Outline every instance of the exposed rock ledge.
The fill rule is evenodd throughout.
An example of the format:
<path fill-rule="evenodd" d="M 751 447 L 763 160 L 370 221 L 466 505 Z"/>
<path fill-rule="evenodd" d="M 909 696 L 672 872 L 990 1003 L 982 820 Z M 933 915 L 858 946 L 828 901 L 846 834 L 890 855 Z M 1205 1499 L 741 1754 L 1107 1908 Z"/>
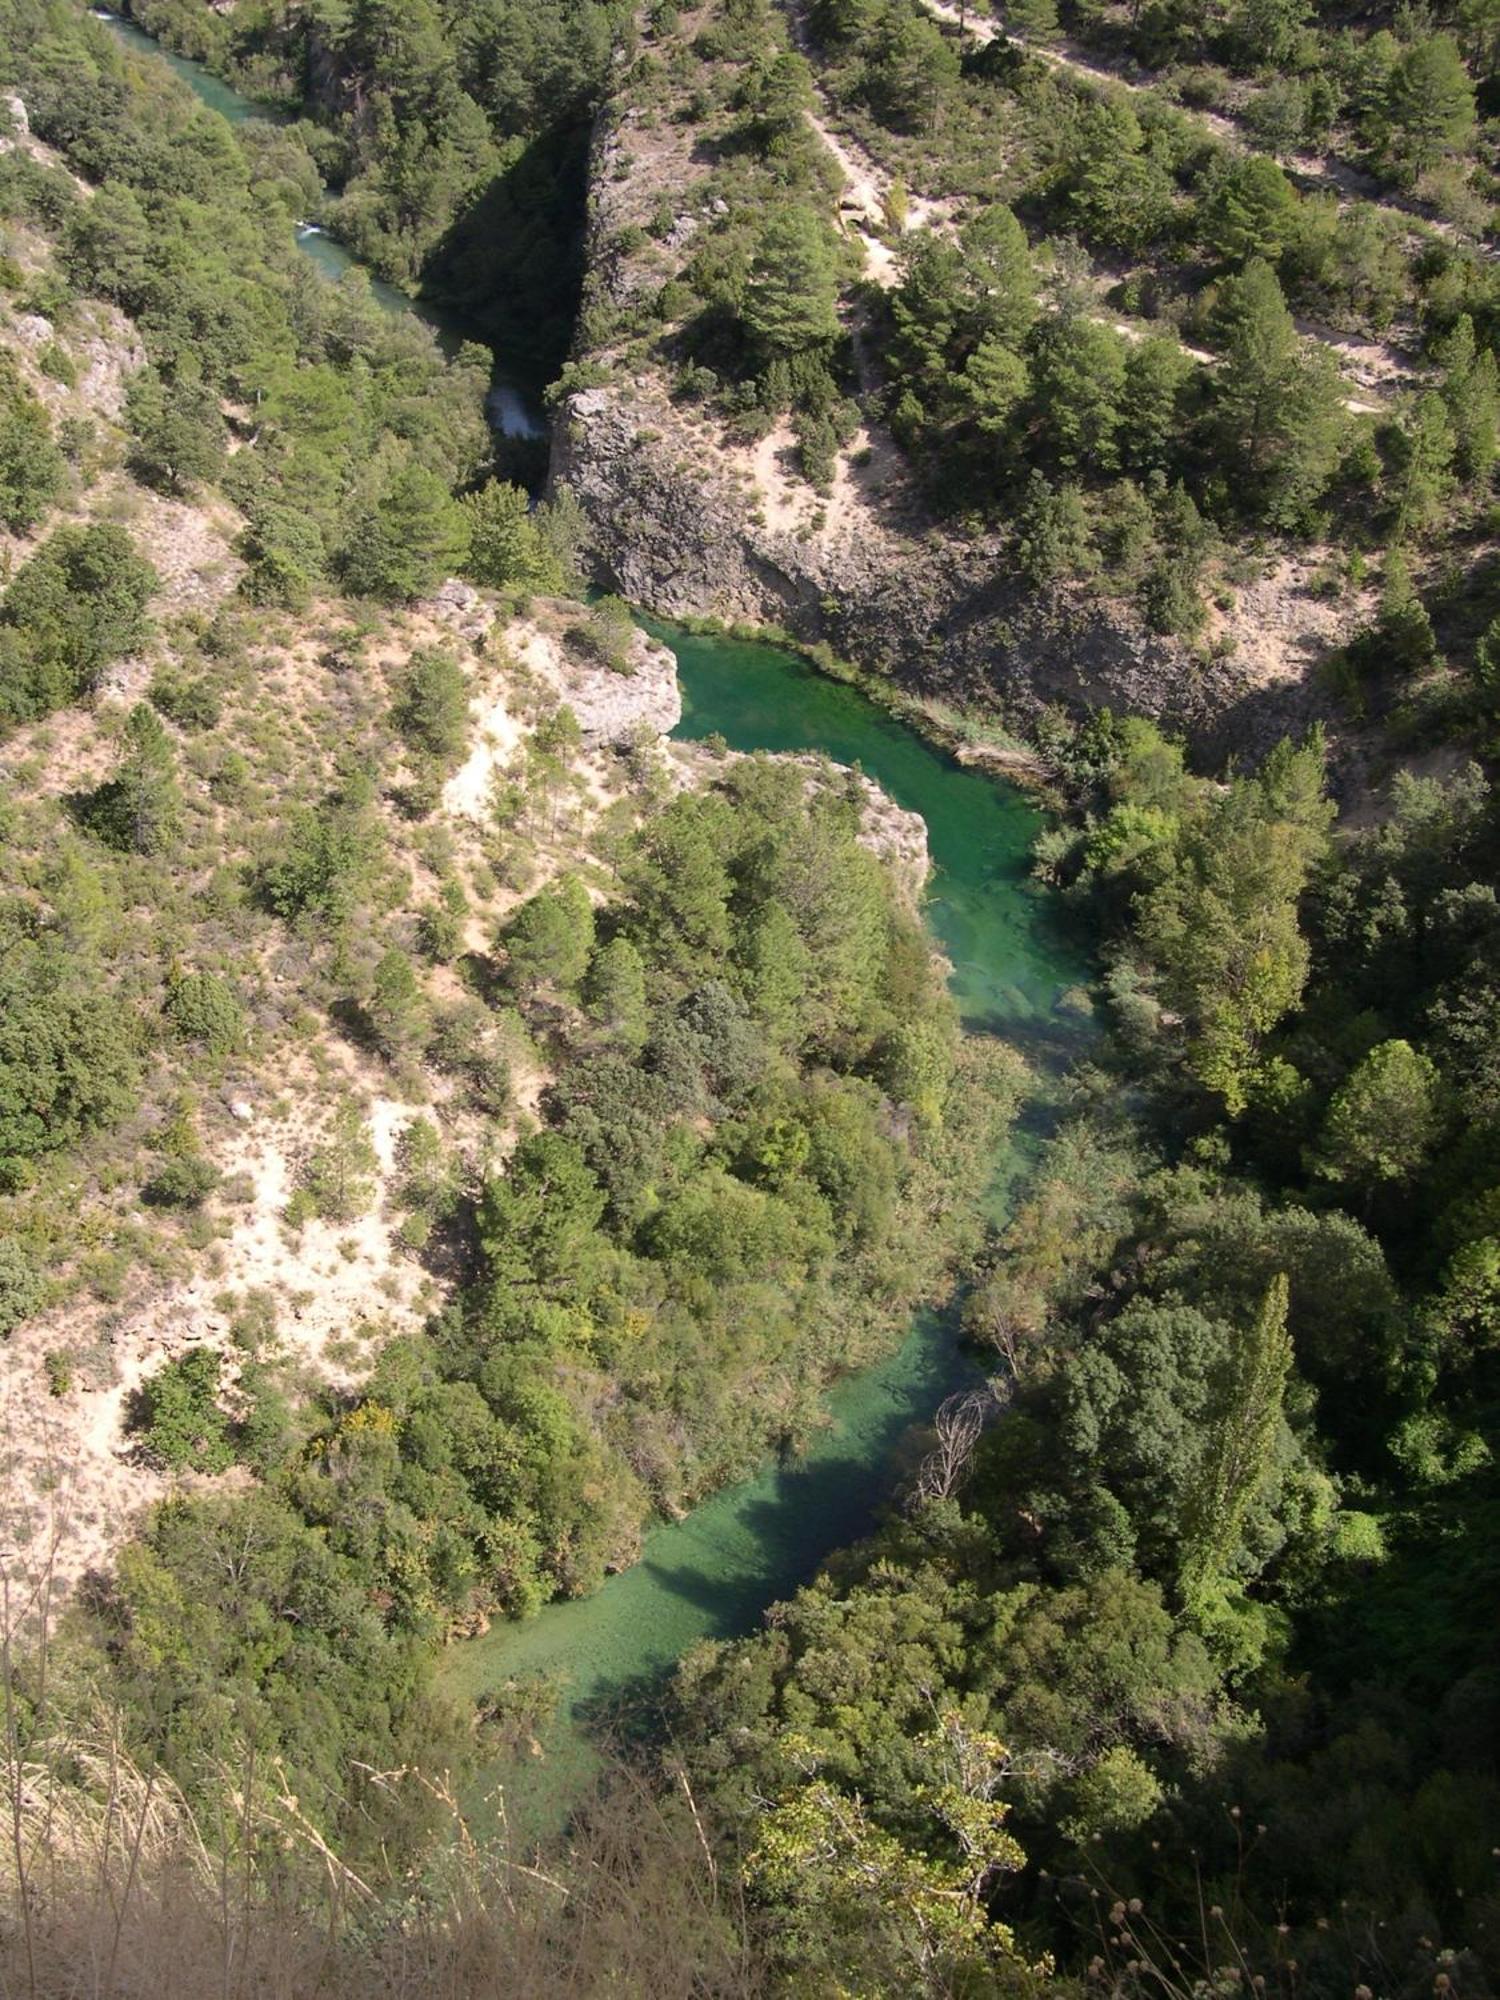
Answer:
<path fill-rule="evenodd" d="M 507 642 L 533 676 L 549 687 L 578 720 L 584 750 L 595 750 L 611 744 L 626 746 L 642 731 L 666 736 L 681 719 L 682 704 L 671 650 L 637 629 L 632 635 L 626 657 L 627 670 L 619 673 L 586 655 L 569 633 L 582 617 L 581 607 L 563 599 L 536 599 L 527 618 L 516 621 L 507 632 Z M 449 579 L 422 609 L 476 646 L 482 646 L 498 617 L 494 599 L 462 580 Z"/>
<path fill-rule="evenodd" d="M 912 517 L 908 484 L 899 474 L 882 483 L 843 466 L 823 530 L 791 529 L 760 505 L 743 454 L 714 443 L 700 414 L 679 410 L 649 378 L 579 391 L 567 400 L 554 429 L 551 484 L 569 486 L 588 515 L 599 567 L 622 595 L 668 615 L 707 615 L 777 624 L 806 640 L 827 639 L 839 653 L 916 691 L 963 701 L 987 694 L 1020 715 L 1052 701 L 1076 709 L 1103 704 L 1179 727 L 1208 756 L 1256 749 L 1326 713 L 1311 665 L 1333 640 L 1326 610 L 1296 593 L 1294 628 L 1270 667 L 1252 644 L 1209 662 L 1149 630 L 1130 607 L 1077 589 L 1036 592 L 1012 572 L 999 537 L 959 538 Z M 1253 639 L 1263 616 L 1247 603 L 1248 637 Z"/>

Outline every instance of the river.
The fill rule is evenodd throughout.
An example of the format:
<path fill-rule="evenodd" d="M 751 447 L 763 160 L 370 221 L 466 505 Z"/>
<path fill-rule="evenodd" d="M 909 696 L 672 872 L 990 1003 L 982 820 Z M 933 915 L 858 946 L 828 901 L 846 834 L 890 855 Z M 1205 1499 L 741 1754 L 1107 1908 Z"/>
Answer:
<path fill-rule="evenodd" d="M 511 1829 L 540 1833 L 555 1825 L 598 1767 L 600 1725 L 616 1702 L 652 1684 L 698 1639 L 740 1635 L 754 1628 L 769 1605 L 793 1592 L 831 1552 L 871 1528 L 891 1489 L 905 1444 L 947 1393 L 975 1377 L 977 1364 L 961 1350 L 950 1315 L 921 1313 L 895 1354 L 829 1390 L 827 1427 L 799 1460 L 773 1464 L 647 1536 L 641 1561 L 586 1599 L 555 1603 L 524 1624 L 503 1624 L 447 1650 L 441 1684 L 463 1704 L 514 1676 L 544 1675 L 562 1691 L 558 1711 L 517 1766 L 487 1773 L 486 1787 L 503 1786 Z M 958 764 L 851 686 L 828 678 L 785 649 L 647 622 L 674 651 L 684 698 L 681 738 L 723 737 L 733 749 L 824 753 L 842 763 L 861 765 L 897 802 L 925 818 L 933 870 L 925 915 L 951 967 L 952 991 L 969 1031 L 1006 1035 L 1044 1053 L 1077 1037 L 1077 1017 L 1058 1005 L 1065 990 L 1089 978 L 1028 872 L 1038 815 L 1023 793 Z M 96 10 L 123 41 L 169 63 L 205 102 L 235 122 L 268 114 L 193 62 L 169 54 L 131 24 Z M 490 411 L 498 427 L 535 435 L 540 419 L 498 364 Z M 377 279 L 375 294 L 388 309 L 418 312 L 447 341 L 463 335 L 454 323 Z M 297 240 L 335 278 L 356 261 L 330 238 L 303 230 Z M 1026 1153 L 1022 1139 L 994 1163 L 997 1213 Z"/>
<path fill-rule="evenodd" d="M 825 1400 L 830 1423 L 799 1460 L 773 1464 L 648 1536 L 641 1561 L 588 1598 L 554 1603 L 526 1623 L 497 1625 L 485 1636 L 449 1647 L 443 1685 L 466 1705 L 511 1677 L 545 1675 L 564 1691 L 560 1707 L 526 1760 L 487 1775 L 503 1786 L 511 1830 L 545 1831 L 599 1766 L 598 1740 L 622 1699 L 660 1678 L 694 1642 L 750 1632 L 770 1604 L 793 1593 L 832 1551 L 869 1531 L 892 1489 L 914 1427 L 927 1421 L 944 1396 L 975 1377 L 977 1363 L 960 1348 L 950 1316 L 923 1312 L 895 1355 L 834 1387 Z M 1058 1007 L 1062 993 L 1088 976 L 1028 873 L 1038 814 L 1024 795 L 952 760 L 851 686 L 829 679 L 784 649 L 646 622 L 675 652 L 684 700 L 681 738 L 721 736 L 736 750 L 817 751 L 862 768 L 926 822 L 933 870 L 925 915 L 952 968 L 950 984 L 968 1029 L 1016 1038 L 1043 1055 L 1077 1039 L 1077 1017 Z M 1025 1159 L 1023 1138 L 995 1162 L 997 1205 Z"/>
<path fill-rule="evenodd" d="M 252 119 L 280 120 L 286 115 L 278 109 L 246 98 L 199 63 L 170 52 L 133 22 L 98 6 L 89 11 L 123 46 L 167 65 L 203 103 L 236 125 Z M 536 394 L 502 366 L 497 356 L 485 405 L 492 429 L 509 438 L 539 438 L 545 434 L 545 423 Z M 420 300 L 366 271 L 373 297 L 382 308 L 393 313 L 411 313 L 429 326 L 446 352 L 454 353 L 465 340 L 486 345 L 481 335 L 458 316 L 426 300 Z M 327 277 L 336 281 L 351 270 L 365 270 L 353 254 L 321 228 L 303 222 L 294 226 L 297 245 Z"/>

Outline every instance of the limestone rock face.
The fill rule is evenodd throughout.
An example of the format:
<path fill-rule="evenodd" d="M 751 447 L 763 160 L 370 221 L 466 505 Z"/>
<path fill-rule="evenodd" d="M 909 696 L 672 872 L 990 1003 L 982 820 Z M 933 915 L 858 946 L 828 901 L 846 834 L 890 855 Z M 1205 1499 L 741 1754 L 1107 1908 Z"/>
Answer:
<path fill-rule="evenodd" d="M 630 672 L 622 674 L 581 658 L 565 647 L 559 657 L 558 684 L 560 697 L 573 711 L 579 722 L 584 749 L 597 749 L 607 744 L 626 745 L 643 729 L 658 735 L 668 735 L 681 719 L 682 704 L 673 655 L 670 650 L 637 629 L 629 649 Z"/>
<path fill-rule="evenodd" d="M 569 397 L 554 426 L 551 485 L 570 487 L 589 519 L 595 557 L 610 588 L 667 616 L 711 616 L 776 624 L 806 641 L 825 640 L 840 654 L 917 692 L 961 702 L 997 698 L 1021 719 L 1054 702 L 1076 711 L 1102 706 L 1149 717 L 1182 732 L 1209 756 L 1257 750 L 1321 717 L 1326 704 L 1317 679 L 1308 672 L 1265 674 L 1251 654 L 1202 659 L 1179 642 L 1153 633 L 1130 606 L 1066 584 L 1038 591 L 1012 570 L 1013 558 L 999 536 L 959 537 L 892 507 L 859 508 L 841 531 L 808 536 L 780 529 L 757 510 L 730 466 L 689 432 L 681 414 L 648 381 L 585 389 Z M 1305 649 L 1308 668 L 1332 635 L 1316 634 Z"/>

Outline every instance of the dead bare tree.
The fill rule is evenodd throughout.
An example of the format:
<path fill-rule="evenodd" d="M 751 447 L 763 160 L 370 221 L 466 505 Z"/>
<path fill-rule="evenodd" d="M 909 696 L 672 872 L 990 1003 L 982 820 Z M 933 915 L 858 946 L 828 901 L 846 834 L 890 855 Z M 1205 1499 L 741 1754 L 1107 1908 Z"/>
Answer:
<path fill-rule="evenodd" d="M 1008 1380 L 993 1377 L 980 1386 L 951 1395 L 940 1405 L 933 1422 L 935 1444 L 916 1472 L 907 1503 L 913 1507 L 954 1496 L 963 1486 L 982 1433 L 1007 1405 L 1012 1390 Z"/>

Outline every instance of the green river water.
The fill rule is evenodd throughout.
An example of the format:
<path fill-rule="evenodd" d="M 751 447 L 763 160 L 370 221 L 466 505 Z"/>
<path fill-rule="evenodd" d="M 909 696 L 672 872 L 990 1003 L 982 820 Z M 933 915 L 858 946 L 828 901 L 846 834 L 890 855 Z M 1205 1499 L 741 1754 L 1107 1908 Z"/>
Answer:
<path fill-rule="evenodd" d="M 170 52 L 128 19 L 100 6 L 89 11 L 127 48 L 165 63 L 204 103 L 234 124 L 257 118 L 279 120 L 286 115 L 277 107 L 260 104 L 242 95 L 198 63 Z M 535 396 L 497 362 L 485 406 L 493 429 L 507 437 L 539 437 L 545 429 Z M 432 329 L 441 345 L 451 354 L 467 339 L 479 341 L 481 337 L 457 317 L 366 272 L 374 299 L 388 312 L 413 314 Z M 315 225 L 296 224 L 296 244 L 325 275 L 334 281 L 363 266 L 343 245 Z"/>
<path fill-rule="evenodd" d="M 648 1687 L 695 1641 L 750 1632 L 769 1605 L 793 1593 L 831 1552 L 872 1527 L 903 1463 L 914 1427 L 929 1419 L 941 1399 L 977 1373 L 944 1314 L 922 1313 L 892 1357 L 832 1387 L 826 1401 L 830 1424 L 795 1462 L 775 1463 L 648 1536 L 641 1561 L 586 1599 L 555 1603 L 522 1625 L 504 1625 L 450 1648 L 443 1673 L 448 1691 L 466 1702 L 511 1677 L 544 1674 L 564 1690 L 560 1708 L 527 1764 L 489 1774 L 504 1790 L 513 1828 L 543 1829 L 587 1781 L 623 1699 Z M 859 763 L 897 801 L 925 818 L 933 867 L 926 915 L 952 966 L 951 985 L 968 1028 L 1013 1037 L 1042 1052 L 1077 1035 L 1057 1006 L 1064 988 L 1087 976 L 1029 878 L 1029 850 L 1039 819 L 1024 795 L 956 764 L 854 688 L 821 675 L 796 656 L 771 645 L 693 634 L 649 621 L 676 654 L 685 710 L 677 735 L 694 740 L 717 734 L 738 750 L 821 751 L 843 763 Z M 1024 1139 L 996 1161 L 997 1199 L 1024 1159 Z"/>
<path fill-rule="evenodd" d="M 446 1690 L 464 1703 L 513 1676 L 545 1675 L 562 1691 L 557 1713 L 519 1766 L 489 1772 L 485 1789 L 503 1788 L 511 1828 L 540 1833 L 557 1824 L 599 1764 L 599 1741 L 621 1701 L 651 1687 L 695 1641 L 753 1630 L 768 1606 L 794 1592 L 830 1553 L 869 1529 L 889 1493 L 912 1433 L 977 1367 L 959 1348 L 951 1317 L 923 1312 L 890 1358 L 830 1388 L 827 1427 L 796 1462 L 773 1464 L 648 1536 L 641 1561 L 586 1599 L 555 1603 L 535 1618 L 450 1647 L 442 1669 Z M 722 736 L 735 750 L 816 751 L 865 769 L 899 803 L 924 816 L 933 866 L 926 917 L 951 966 L 952 989 L 969 1030 L 1007 1036 L 1041 1052 L 1077 1034 L 1057 1005 L 1065 988 L 1089 976 L 1053 923 L 1047 903 L 1028 878 L 1028 856 L 1038 817 L 1022 793 L 959 765 L 857 691 L 771 645 L 688 633 L 652 622 L 676 655 L 685 705 L 680 737 Z M 192 62 L 167 54 L 133 25 L 96 10 L 122 40 L 167 62 L 206 103 L 234 121 L 267 114 Z M 498 367 L 489 407 L 497 429 L 535 430 L 533 408 Z M 354 261 L 333 239 L 303 229 L 298 242 L 330 276 L 340 276 Z M 463 331 L 377 280 L 375 293 L 390 310 L 416 310 L 450 340 Z M 997 1207 L 1024 1156 L 1024 1138 L 994 1163 Z"/>

